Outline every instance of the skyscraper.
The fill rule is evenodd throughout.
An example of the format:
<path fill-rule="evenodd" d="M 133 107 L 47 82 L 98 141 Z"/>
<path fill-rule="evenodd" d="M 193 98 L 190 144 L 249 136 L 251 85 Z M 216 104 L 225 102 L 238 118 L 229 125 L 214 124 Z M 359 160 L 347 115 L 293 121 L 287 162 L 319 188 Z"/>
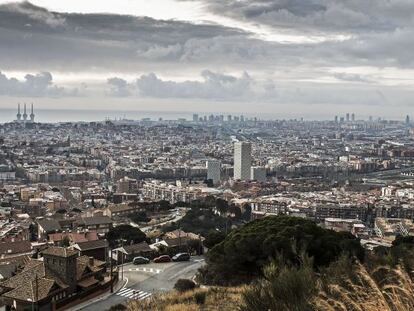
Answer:
<path fill-rule="evenodd" d="M 252 167 L 251 170 L 251 179 L 260 182 L 265 182 L 266 180 L 266 169 L 263 167 Z"/>
<path fill-rule="evenodd" d="M 355 115 L 353 112 L 351 116 L 351 121 L 354 122 L 355 122 Z"/>
<path fill-rule="evenodd" d="M 217 160 L 209 160 L 206 162 L 207 172 L 207 179 L 210 180 L 208 179 L 212 180 L 213 184 L 215 185 L 219 183 L 221 179 L 221 162 Z"/>
<path fill-rule="evenodd" d="M 346 122 L 349 122 L 350 120 L 350 114 L 348 113 L 346 113 Z"/>
<path fill-rule="evenodd" d="M 234 179 L 246 180 L 250 180 L 251 170 L 251 143 L 247 142 L 236 142 L 234 145 Z"/>
<path fill-rule="evenodd" d="M 409 115 L 407 115 L 405 121 L 405 122 L 407 125 L 410 124 L 410 119 Z"/>
<path fill-rule="evenodd" d="M 198 122 L 199 121 L 199 117 L 198 114 L 193 114 L 193 122 Z"/>

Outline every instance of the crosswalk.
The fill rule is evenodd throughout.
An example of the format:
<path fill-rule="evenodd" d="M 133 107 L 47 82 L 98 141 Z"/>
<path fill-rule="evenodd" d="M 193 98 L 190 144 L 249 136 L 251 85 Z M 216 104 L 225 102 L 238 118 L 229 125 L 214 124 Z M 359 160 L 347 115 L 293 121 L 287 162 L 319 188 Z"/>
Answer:
<path fill-rule="evenodd" d="M 139 268 L 131 268 L 127 270 L 130 271 L 134 271 L 145 272 L 159 274 L 163 271 L 160 269 L 152 268 L 148 268 L 143 267 Z"/>
<path fill-rule="evenodd" d="M 143 300 L 148 298 L 153 294 L 146 292 L 129 288 L 124 288 L 122 289 L 116 293 L 116 295 L 128 298 L 128 299 L 139 300 Z"/>

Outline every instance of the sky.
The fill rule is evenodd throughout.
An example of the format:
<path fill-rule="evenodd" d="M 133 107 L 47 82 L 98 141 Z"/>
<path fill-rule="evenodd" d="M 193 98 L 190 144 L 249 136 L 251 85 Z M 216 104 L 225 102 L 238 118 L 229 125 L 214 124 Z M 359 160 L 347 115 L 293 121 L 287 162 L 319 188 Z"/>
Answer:
<path fill-rule="evenodd" d="M 0 108 L 14 108 L 18 102 L 30 101 L 42 109 L 92 109 L 111 110 L 118 107 L 123 110 L 191 111 L 200 112 L 267 114 L 284 117 L 328 118 L 351 111 L 362 117 L 377 116 L 403 119 L 406 114 L 413 113 L 414 86 L 414 0 L 196 0 L 118 0 L 92 1 L 34 0 L 30 2 L 13 2 L 0 0 Z"/>

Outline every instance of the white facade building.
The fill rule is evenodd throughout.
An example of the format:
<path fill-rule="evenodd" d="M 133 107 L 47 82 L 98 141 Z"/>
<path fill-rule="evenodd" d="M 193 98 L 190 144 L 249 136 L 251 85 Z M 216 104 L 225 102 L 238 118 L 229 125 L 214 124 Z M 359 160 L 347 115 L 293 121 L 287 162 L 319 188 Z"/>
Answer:
<path fill-rule="evenodd" d="M 236 142 L 234 145 L 234 179 L 245 180 L 249 180 L 251 176 L 251 143 L 245 142 Z"/>
<path fill-rule="evenodd" d="M 217 160 L 209 160 L 206 162 L 207 172 L 207 179 L 211 179 L 214 185 L 218 184 L 220 182 L 221 178 L 221 162 Z"/>

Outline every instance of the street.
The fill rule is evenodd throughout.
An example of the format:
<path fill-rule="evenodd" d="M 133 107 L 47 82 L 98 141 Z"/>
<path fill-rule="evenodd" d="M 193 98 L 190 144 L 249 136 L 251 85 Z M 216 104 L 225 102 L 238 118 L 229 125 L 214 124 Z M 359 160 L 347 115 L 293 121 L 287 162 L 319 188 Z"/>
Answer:
<path fill-rule="evenodd" d="M 92 304 L 86 307 L 77 310 L 93 311 L 96 310 L 103 311 L 107 310 L 114 305 L 125 302 L 130 299 L 148 299 L 153 293 L 172 290 L 177 280 L 181 278 L 185 278 L 190 279 L 194 277 L 198 270 L 204 263 L 204 258 L 201 256 L 193 256 L 190 261 L 186 262 L 159 263 L 159 264 L 152 263 L 145 265 L 134 265 L 130 263 L 123 266 L 124 274 L 124 279 L 127 281 L 124 287 L 117 292 L 102 300 L 98 299 Z"/>

